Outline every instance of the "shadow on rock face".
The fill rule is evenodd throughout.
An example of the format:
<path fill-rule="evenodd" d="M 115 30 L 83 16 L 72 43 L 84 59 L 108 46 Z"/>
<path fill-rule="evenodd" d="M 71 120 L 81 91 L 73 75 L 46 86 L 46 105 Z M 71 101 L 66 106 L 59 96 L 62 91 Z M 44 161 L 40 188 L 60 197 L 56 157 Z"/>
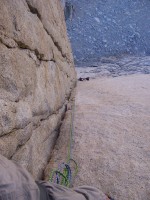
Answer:
<path fill-rule="evenodd" d="M 75 8 L 73 4 L 69 2 L 65 2 L 64 15 L 65 13 L 65 20 L 69 20 L 68 19 L 72 20 L 73 17 L 75 12 Z"/>

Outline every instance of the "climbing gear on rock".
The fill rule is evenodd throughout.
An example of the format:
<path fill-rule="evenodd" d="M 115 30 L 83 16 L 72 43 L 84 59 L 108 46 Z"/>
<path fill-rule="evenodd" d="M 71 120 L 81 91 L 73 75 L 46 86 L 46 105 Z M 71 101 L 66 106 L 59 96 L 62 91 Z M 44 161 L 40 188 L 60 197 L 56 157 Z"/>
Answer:
<path fill-rule="evenodd" d="M 53 170 L 50 175 L 50 181 L 58 184 L 63 185 L 67 187 L 70 187 L 72 183 L 72 181 L 75 177 L 77 174 L 78 170 L 78 166 L 76 162 L 72 159 L 70 159 L 69 162 L 69 164 L 65 163 L 63 163 L 59 166 L 57 170 Z M 70 166 L 71 165 L 71 161 L 74 165 L 74 174 L 73 171 Z"/>
<path fill-rule="evenodd" d="M 71 187 L 72 182 L 76 175 L 77 175 L 78 171 L 78 166 L 75 160 L 73 159 L 72 158 L 72 145 L 74 129 L 73 123 L 74 121 L 75 103 L 74 104 L 72 110 L 71 120 L 70 129 L 70 140 L 68 146 L 68 155 L 66 163 L 63 163 L 58 166 L 58 169 L 54 169 L 50 174 L 50 182 L 52 182 L 58 184 L 63 185 L 67 187 Z"/>

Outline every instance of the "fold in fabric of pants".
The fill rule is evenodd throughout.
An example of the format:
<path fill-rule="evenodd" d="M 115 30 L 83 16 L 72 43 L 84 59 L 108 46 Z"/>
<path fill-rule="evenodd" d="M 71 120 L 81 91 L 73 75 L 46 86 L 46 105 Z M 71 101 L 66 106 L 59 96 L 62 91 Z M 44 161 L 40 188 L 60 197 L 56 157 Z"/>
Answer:
<path fill-rule="evenodd" d="M 77 188 L 73 188 L 71 189 L 66 187 L 51 183 L 43 181 L 40 181 L 40 184 L 43 184 L 46 188 L 48 192 L 50 199 L 55 200 L 106 200 L 109 198 L 106 195 L 99 190 L 93 187 L 87 186 L 82 186 Z"/>
<path fill-rule="evenodd" d="M 36 185 L 37 184 L 40 191 L 40 200 L 53 200 L 53 199 L 49 197 L 48 192 L 46 188 L 43 184 L 41 184 L 36 181 Z"/>
<path fill-rule="evenodd" d="M 9 160 L 1 155 L 0 156 L 0 200 L 4 200 L 8 199 L 13 200 L 40 200 L 40 192 L 37 185 L 29 172 L 21 166 Z"/>
<path fill-rule="evenodd" d="M 0 156 L 0 200 L 4 200 L 8 199 L 15 200 L 47 200 L 104 200 L 108 199 L 102 192 L 95 188 L 88 186 L 84 186 L 72 189 L 59 185 L 48 182 L 42 181 L 35 182 L 31 174 L 28 173 L 26 169 L 15 163 L 14 163 L 1 155 Z"/>

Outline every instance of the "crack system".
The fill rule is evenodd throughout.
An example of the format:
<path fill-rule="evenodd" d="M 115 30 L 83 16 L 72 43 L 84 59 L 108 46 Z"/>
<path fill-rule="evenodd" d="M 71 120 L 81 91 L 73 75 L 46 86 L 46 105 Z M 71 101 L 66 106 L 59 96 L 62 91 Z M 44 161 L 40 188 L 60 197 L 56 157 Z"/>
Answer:
<path fill-rule="evenodd" d="M 53 58 L 51 59 L 44 59 L 44 54 L 38 53 L 40 52 L 36 49 L 32 50 L 34 49 L 32 49 L 27 45 L 21 41 L 19 41 L 15 39 L 9 38 L 12 40 L 17 44 L 17 47 L 14 47 L 9 45 L 5 42 L 4 42 L 2 38 L 0 36 L 0 42 L 4 45 L 9 49 L 14 49 L 18 47 L 19 48 L 24 50 L 28 50 L 35 54 L 36 58 L 40 61 L 44 61 L 47 62 L 51 61 L 55 63 L 56 62 Z M 30 57 L 32 58 L 31 55 Z"/>
<path fill-rule="evenodd" d="M 24 50 L 29 50 L 30 52 L 35 54 L 36 58 L 41 62 L 41 61 L 46 62 L 50 62 L 57 63 L 54 58 L 54 55 L 52 59 L 46 59 L 42 58 L 44 57 L 44 54 L 38 53 L 40 52 L 36 49 L 32 50 L 34 49 L 32 49 L 27 45 L 21 41 L 19 41 L 15 39 L 9 38 L 12 40 L 17 44 L 17 47 L 13 47 L 5 43 L 1 37 L 0 38 L 0 42 L 4 45 L 9 49 L 13 49 L 18 48 Z M 60 71 L 64 73 L 67 77 L 67 78 L 70 77 L 66 71 L 64 71 L 57 65 L 59 67 Z M 37 65 L 36 61 L 31 57 L 33 56 L 28 55 L 29 57 L 35 61 L 36 65 Z M 39 64 L 38 65 L 39 67 Z"/>
<path fill-rule="evenodd" d="M 49 32 L 45 27 L 42 22 L 42 18 L 40 13 L 39 13 L 38 9 L 32 6 L 28 1 L 29 0 L 26 0 L 27 5 L 29 9 L 32 14 L 36 14 L 41 23 L 43 27 L 43 28 L 47 34 L 51 39 L 55 47 L 57 47 L 57 49 L 61 54 L 64 59 L 69 63 L 70 63 L 70 61 L 62 51 L 62 49 L 58 42 L 55 39 Z M 17 44 L 20 49 L 26 49 L 32 52 L 33 54 L 33 51 L 39 61 L 43 61 L 47 62 L 51 61 L 55 63 L 56 63 L 55 59 L 54 58 L 54 53 L 52 49 L 53 58 L 51 59 L 44 59 L 44 54 L 41 53 L 37 50 L 39 49 L 32 49 L 27 45 L 21 41 L 19 41 L 15 39 L 9 38 L 12 40 Z M 7 48 L 11 49 L 16 48 L 16 46 L 12 46 L 8 44 L 5 42 L 0 38 L 0 40 Z M 67 72 L 66 72 L 59 68 L 60 70 L 61 71 L 67 75 L 67 77 L 70 77 Z M 30 56 L 35 62 L 37 64 L 35 60 Z"/>
<path fill-rule="evenodd" d="M 38 9 L 34 7 L 26 0 L 26 2 L 30 11 L 32 14 L 36 14 L 40 21 L 43 27 L 43 28 L 50 37 L 54 44 L 56 46 L 58 50 L 61 54 L 63 58 L 67 59 L 65 54 L 64 54 L 60 45 L 59 44 L 52 35 L 53 34 L 50 34 L 48 30 L 47 31 L 47 27 L 46 29 L 45 26 L 43 24 L 41 15 L 38 10 Z"/>

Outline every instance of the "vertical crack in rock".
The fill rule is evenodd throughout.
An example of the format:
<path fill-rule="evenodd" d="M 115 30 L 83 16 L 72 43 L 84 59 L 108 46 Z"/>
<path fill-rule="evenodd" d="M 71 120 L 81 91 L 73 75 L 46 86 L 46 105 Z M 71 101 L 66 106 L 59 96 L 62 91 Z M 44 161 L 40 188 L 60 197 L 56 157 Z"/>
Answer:
<path fill-rule="evenodd" d="M 40 20 L 41 22 L 41 16 L 37 9 L 38 8 L 33 7 L 28 1 L 26 1 L 29 8 L 30 12 L 37 15 L 37 16 Z"/>
<path fill-rule="evenodd" d="M 44 26 L 43 27 L 47 33 L 51 38 L 54 44 L 61 53 L 62 57 L 66 58 L 62 51 L 62 49 L 59 44 L 55 39 Z"/>
<path fill-rule="evenodd" d="M 66 56 L 63 52 L 61 46 L 59 44 L 52 35 L 51 33 L 50 35 L 50 33 L 44 25 L 43 26 L 42 18 L 37 8 L 33 7 L 28 1 L 29 0 L 26 0 L 26 2 L 30 11 L 32 14 L 36 14 L 39 19 L 40 20 L 42 24 L 44 29 L 48 35 L 49 35 L 52 40 L 54 44 L 57 48 L 60 53 L 61 53 L 62 57 L 66 59 Z"/>

